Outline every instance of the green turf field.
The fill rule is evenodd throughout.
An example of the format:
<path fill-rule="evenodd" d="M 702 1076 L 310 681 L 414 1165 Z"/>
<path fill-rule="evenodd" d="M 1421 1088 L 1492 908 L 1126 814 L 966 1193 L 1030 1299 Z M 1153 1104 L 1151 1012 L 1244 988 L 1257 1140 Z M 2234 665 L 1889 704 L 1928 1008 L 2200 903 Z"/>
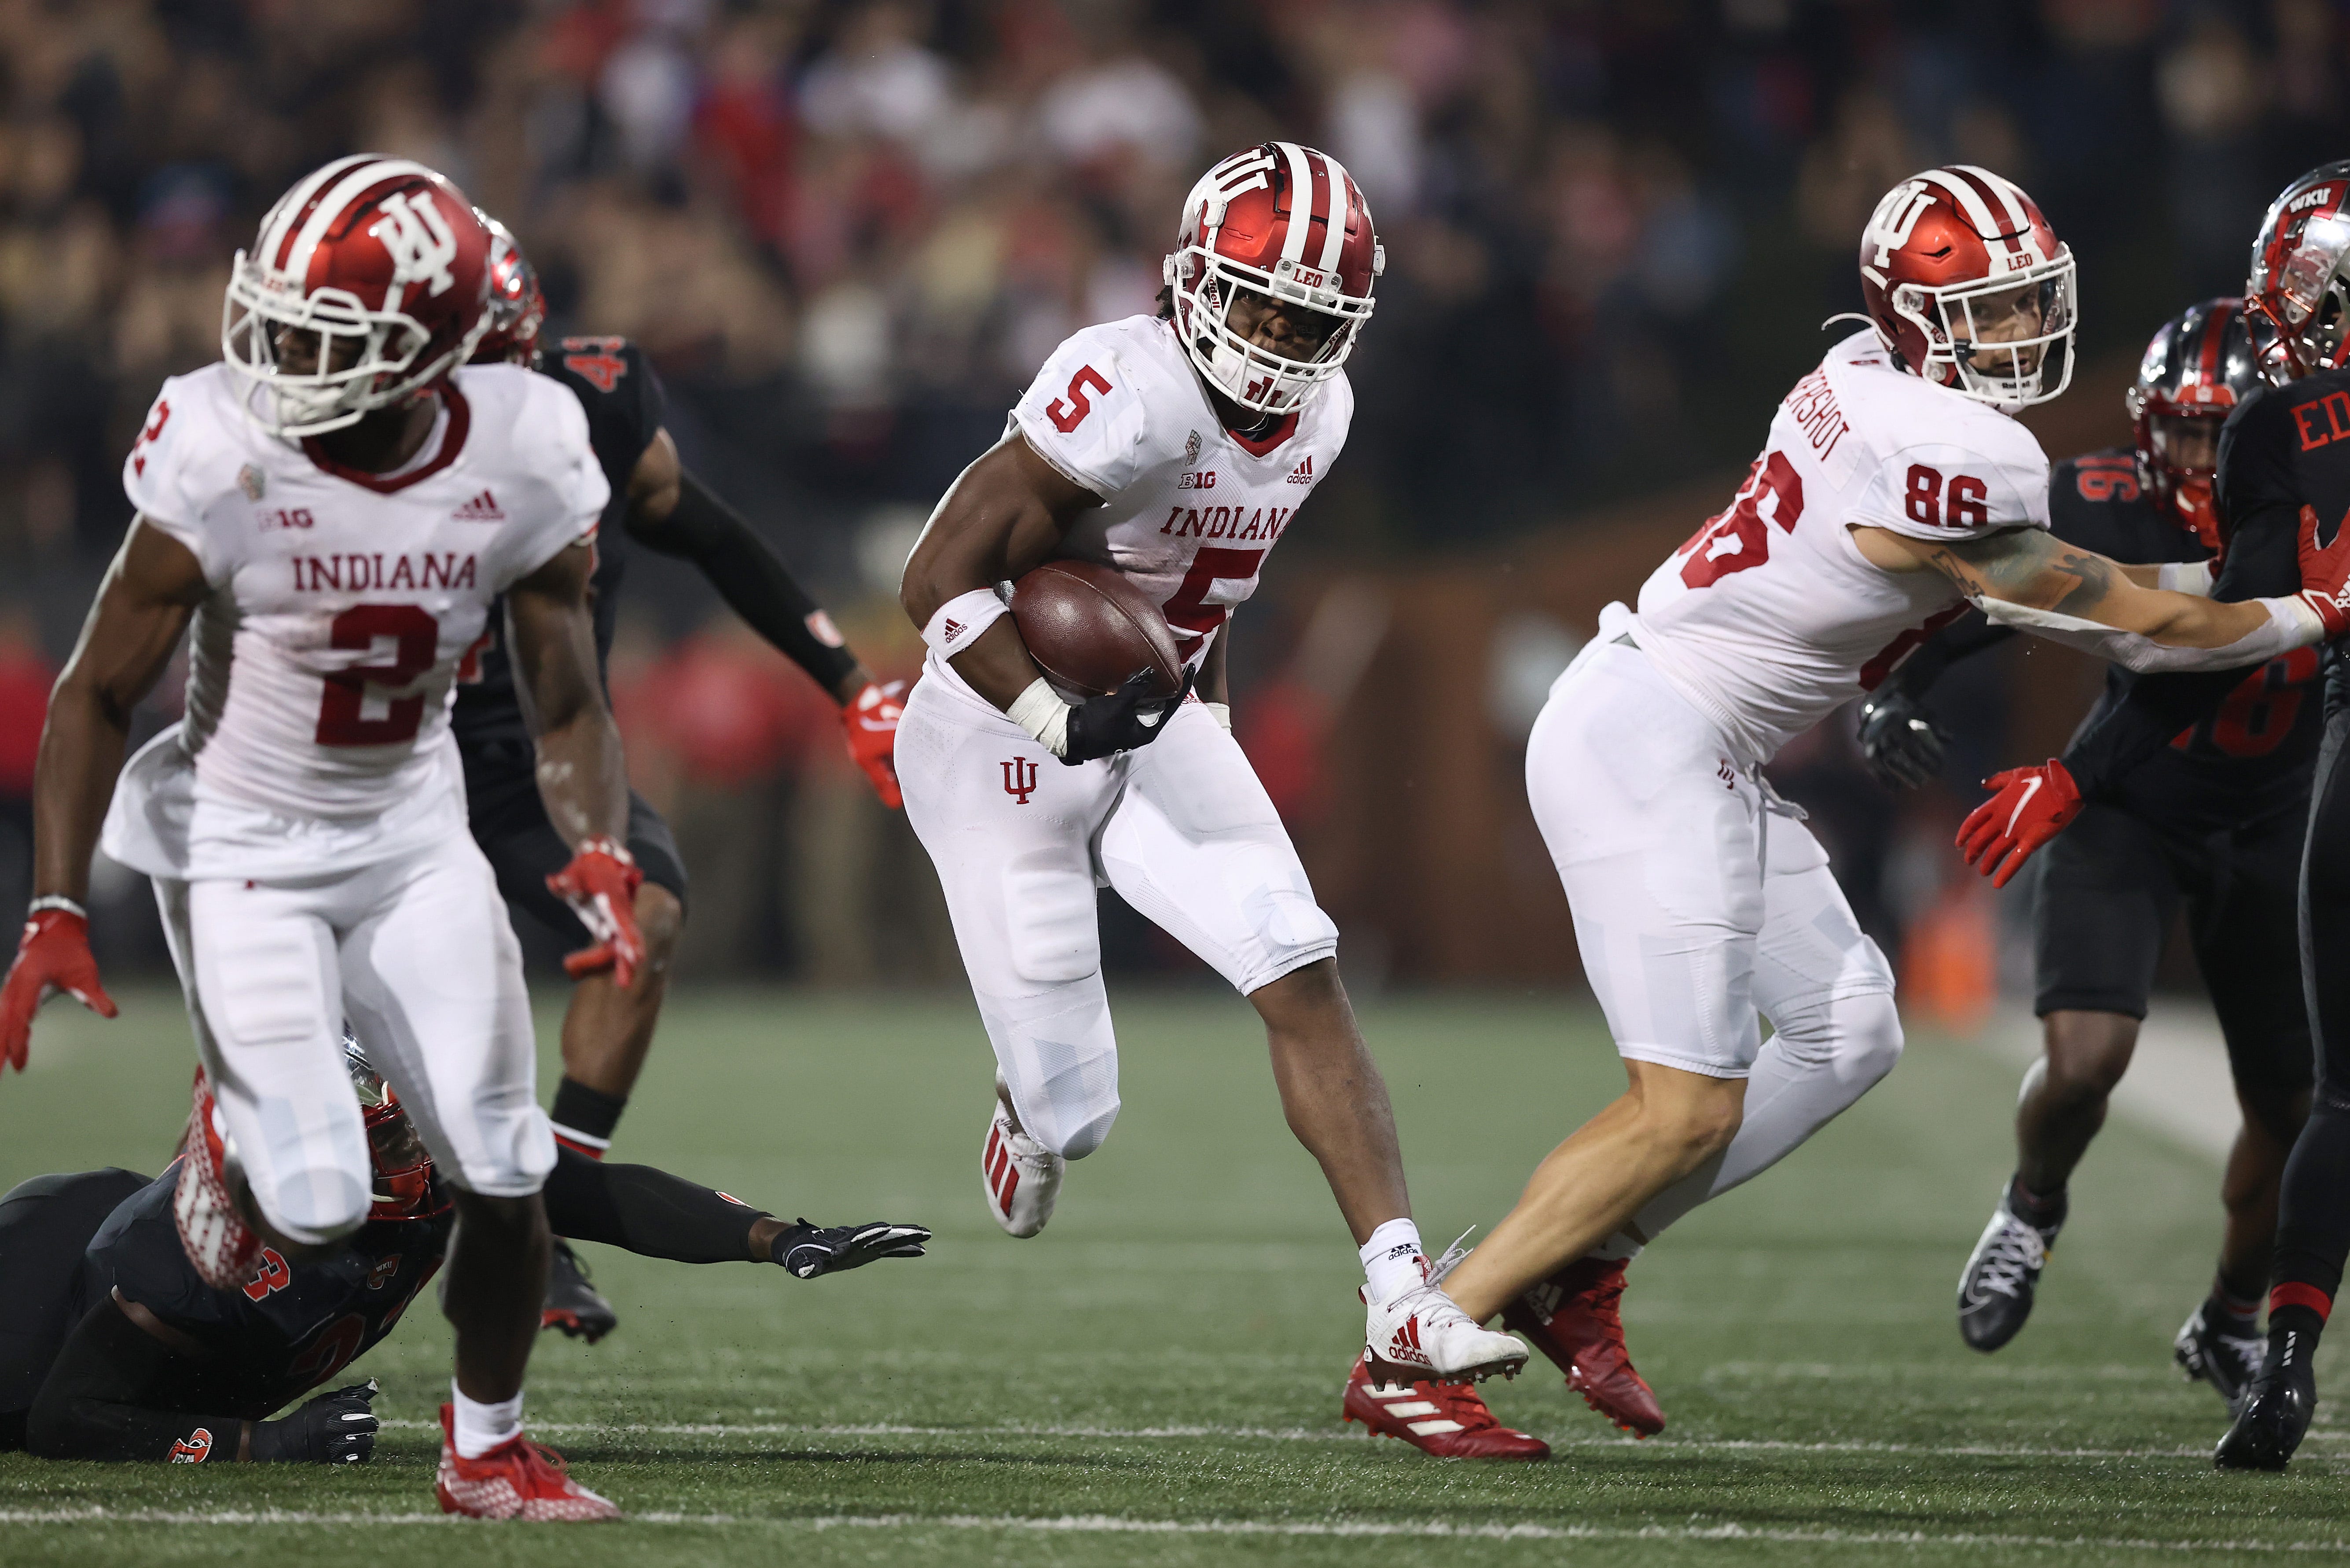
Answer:
<path fill-rule="evenodd" d="M 2278 1551 L 2349 1552 L 2341 1428 L 2327 1411 L 2287 1477 L 2218 1476 L 2206 1457 L 2224 1424 L 2216 1397 L 2176 1380 L 2167 1343 L 2206 1282 L 2217 1217 L 2211 1168 L 2125 1125 L 2110 1127 L 2074 1187 L 2074 1220 L 2031 1328 L 1995 1360 L 1965 1349 L 1950 1316 L 1954 1280 L 2005 1171 L 2013 1074 L 1975 1049 L 1923 1039 L 1887 1085 L 1776 1172 L 1693 1216 L 1636 1265 L 1625 1311 L 1635 1354 L 1671 1418 L 1663 1438 L 1631 1444 L 1565 1395 L 1548 1366 L 1488 1389 L 1499 1412 L 1558 1448 L 1541 1468 L 1441 1463 L 1337 1424 L 1337 1393 L 1361 1330 L 1356 1262 L 1315 1168 L 1283 1129 L 1253 1014 L 1228 995 L 1119 998 L 1127 1108 L 1107 1147 L 1075 1168 L 1050 1231 L 1023 1243 L 994 1231 L 975 1192 L 990 1064 L 968 1002 L 702 992 L 674 1003 L 617 1151 L 818 1220 L 920 1220 L 940 1231 L 931 1258 L 806 1283 L 750 1264 L 691 1269 L 588 1250 L 623 1324 L 600 1347 L 544 1339 L 531 1376 L 531 1425 L 637 1520 L 595 1530 L 442 1522 L 429 1491 L 447 1335 L 426 1303 L 370 1361 L 391 1426 L 372 1466 L 332 1474 L 279 1467 L 78 1467 L 0 1455 L 0 1563 L 246 1561 L 384 1561 L 420 1527 L 413 1553 L 434 1563 L 2115 1563 L 2272 1560 Z M 1386 1002 L 1366 1013 L 1398 1104 L 1421 1226 L 1433 1244 L 1503 1212 L 1536 1156 L 1621 1083 L 1593 1014 L 1533 997 Z M 145 992 L 109 1026 L 58 1006 L 45 1013 L 31 1073 L 0 1082 L 0 1188 L 46 1169 L 161 1165 L 184 1114 L 188 1055 L 176 997 Z"/>

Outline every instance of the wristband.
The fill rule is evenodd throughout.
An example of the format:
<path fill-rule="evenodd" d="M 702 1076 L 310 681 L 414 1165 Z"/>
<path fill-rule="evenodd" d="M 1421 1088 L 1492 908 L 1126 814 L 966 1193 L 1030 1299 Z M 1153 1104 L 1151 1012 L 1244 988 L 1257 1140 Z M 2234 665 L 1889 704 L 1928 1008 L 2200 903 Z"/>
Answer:
<path fill-rule="evenodd" d="M 1230 704 L 1224 702 L 1202 701 L 1200 705 L 1205 709 L 1212 719 L 1228 733 L 1232 730 Z"/>
<path fill-rule="evenodd" d="M 2162 589 L 2199 597 L 2210 597 L 2214 575 L 2213 563 L 2207 561 L 2188 563 L 2165 563 L 2158 566 L 2157 585 Z"/>
<path fill-rule="evenodd" d="M 59 910 L 87 920 L 87 911 L 78 901 L 62 895 L 47 895 L 32 899 L 26 908 L 26 918 L 47 910 Z"/>
<path fill-rule="evenodd" d="M 961 594 L 939 607 L 924 628 L 921 636 L 930 648 L 943 659 L 960 652 L 1007 612 L 1007 607 L 993 588 L 982 588 Z"/>
<path fill-rule="evenodd" d="M 1006 715 L 1056 757 L 1066 756 L 1067 732 L 1071 707 L 1053 691 L 1047 680 L 1039 676 L 1007 708 Z"/>

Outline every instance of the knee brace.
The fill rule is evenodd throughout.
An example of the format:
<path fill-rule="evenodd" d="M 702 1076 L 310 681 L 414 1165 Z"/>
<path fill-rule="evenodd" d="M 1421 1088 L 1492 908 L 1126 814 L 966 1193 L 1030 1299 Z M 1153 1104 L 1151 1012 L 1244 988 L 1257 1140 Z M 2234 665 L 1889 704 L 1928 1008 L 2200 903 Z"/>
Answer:
<path fill-rule="evenodd" d="M 1014 1106 L 1026 1135 L 1068 1159 L 1083 1158 L 1104 1143 L 1119 1110 L 1116 1046 L 1103 981 L 1097 972 L 1033 995 L 1017 998 L 982 994 L 976 998 Z"/>
<path fill-rule="evenodd" d="M 1796 1061 L 1827 1069 L 1854 1099 L 1885 1077 L 1898 1062 L 1906 1042 L 1893 994 L 1872 991 L 1849 995 L 1827 997 L 1790 1009 L 1773 1017 L 1774 1041 Z"/>

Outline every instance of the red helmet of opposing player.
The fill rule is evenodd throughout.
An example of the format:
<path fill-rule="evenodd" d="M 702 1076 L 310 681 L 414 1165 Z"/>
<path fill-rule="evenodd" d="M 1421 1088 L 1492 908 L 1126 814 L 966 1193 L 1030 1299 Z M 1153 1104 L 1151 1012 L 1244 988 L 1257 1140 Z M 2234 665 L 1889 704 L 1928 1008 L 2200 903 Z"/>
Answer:
<path fill-rule="evenodd" d="M 413 1125 L 390 1087 L 373 1068 L 361 1045 L 347 1027 L 342 1043 L 346 1067 L 360 1106 L 370 1154 L 374 1189 L 371 1194 L 370 1220 L 413 1219 L 432 1210 L 432 1162 Z"/>
<path fill-rule="evenodd" d="M 466 361 L 487 326 L 490 238 L 462 193 L 443 177 L 421 164 L 372 154 L 338 160 L 302 178 L 266 213 L 252 251 L 236 253 L 224 304 L 222 348 L 230 368 L 255 384 L 245 410 L 255 422 L 276 436 L 304 437 L 348 427 L 375 410 L 401 403 Z"/>
<path fill-rule="evenodd" d="M 1973 165 L 1930 169 L 1896 186 L 1881 200 L 1864 230 L 1858 260 L 1866 312 L 1885 344 L 1908 371 L 2009 411 L 2054 398 L 2070 385 L 2076 307 L 2074 260 L 2028 195 L 2010 181 Z M 2062 361 L 2051 385 L 2050 359 Z"/>
<path fill-rule="evenodd" d="M 1335 157 L 1293 142 L 1275 140 L 1229 157 L 1204 174 L 1186 198 L 1177 247 L 1164 261 L 1164 276 L 1171 290 L 1174 327 L 1193 363 L 1215 388 L 1245 408 L 1274 415 L 1294 411 L 1339 372 L 1373 306 L 1372 289 L 1385 262 L 1362 192 Z M 1319 327 L 1300 343 L 1311 351 L 1301 358 L 1259 346 L 1233 324 L 1236 305 L 1251 312 L 1263 299 L 1300 307 Z"/>
<path fill-rule="evenodd" d="M 475 216 L 490 234 L 488 313 L 490 325 L 473 352 L 473 363 L 506 362 L 535 367 L 538 355 L 538 341 L 546 315 L 546 303 L 537 273 L 504 224 L 475 208 Z"/>
<path fill-rule="evenodd" d="M 2219 515 L 2212 500 L 2219 430 L 2233 409 L 2261 383 L 2257 357 L 2242 300 L 2222 297 L 2198 304 L 2160 328 L 2149 343 L 2126 401 L 2132 419 L 2141 477 L 2159 505 L 2213 551 L 2222 546 Z"/>
<path fill-rule="evenodd" d="M 2320 166 L 2291 182 L 2270 207 L 2254 241 L 2246 288 L 2246 306 L 2262 328 L 2260 368 L 2264 378 L 2278 384 L 2350 363 L 2350 160 Z"/>

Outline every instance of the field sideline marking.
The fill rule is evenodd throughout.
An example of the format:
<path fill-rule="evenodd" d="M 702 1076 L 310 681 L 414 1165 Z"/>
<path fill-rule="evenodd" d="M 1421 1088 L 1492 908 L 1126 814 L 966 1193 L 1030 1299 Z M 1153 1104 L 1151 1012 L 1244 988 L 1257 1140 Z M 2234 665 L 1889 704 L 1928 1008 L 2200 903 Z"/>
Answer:
<path fill-rule="evenodd" d="M 1149 1519 L 1100 1515 L 1045 1517 L 1001 1515 L 748 1516 L 648 1512 L 629 1514 L 627 1522 L 663 1526 L 743 1527 L 797 1530 L 899 1529 L 1250 1537 L 1394 1538 L 1603 1542 L 1618 1541 L 1753 1542 L 1856 1546 L 1961 1546 L 1994 1549 L 2084 1549 L 2197 1552 L 2350 1552 L 2350 1541 L 2213 1542 L 1967 1532 L 1758 1529 L 1739 1524 L 1627 1527 L 1524 1524 L 1453 1524 L 1441 1521 L 1278 1521 Z M 455 1524 L 466 1522 L 439 1512 L 114 1510 L 97 1508 L 0 1511 L 0 1524 L 89 1523 L 201 1525 L 317 1525 Z"/>
<path fill-rule="evenodd" d="M 532 1431 L 551 1435 L 676 1436 L 680 1437 L 894 1436 L 1107 1439 L 1110 1440 L 1231 1438 L 1343 1443 L 1373 1441 L 1370 1434 L 1335 1428 L 1329 1429 L 1191 1426 L 1121 1428 L 1070 1426 L 947 1427 L 889 1424 L 685 1423 L 532 1422 Z M 1553 1448 L 1921 1455 L 1930 1456 L 2114 1459 L 2210 1458 L 2209 1446 L 2160 1449 L 2113 1449 L 1762 1439 L 1589 1438 L 1554 1440 Z M 385 1429 L 440 1431 L 440 1422 L 390 1417 L 380 1422 Z"/>

